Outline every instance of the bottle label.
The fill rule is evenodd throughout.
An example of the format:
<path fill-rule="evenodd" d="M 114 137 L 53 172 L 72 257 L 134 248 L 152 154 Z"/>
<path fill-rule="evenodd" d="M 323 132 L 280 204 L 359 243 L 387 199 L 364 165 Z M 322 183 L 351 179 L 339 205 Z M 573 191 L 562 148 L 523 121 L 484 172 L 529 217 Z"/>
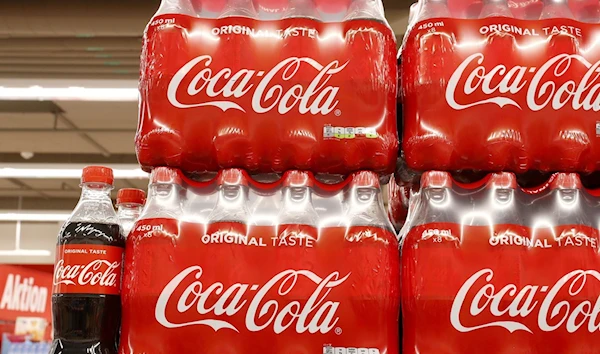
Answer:
<path fill-rule="evenodd" d="M 53 293 L 58 294 L 95 294 L 116 295 L 120 294 L 124 251 L 124 247 L 83 243 L 83 241 L 98 239 L 104 239 L 108 242 L 114 242 L 114 237 L 120 237 L 120 231 L 118 225 L 110 225 L 83 223 L 73 223 L 65 226 L 60 238 L 56 254 L 53 283 Z"/>

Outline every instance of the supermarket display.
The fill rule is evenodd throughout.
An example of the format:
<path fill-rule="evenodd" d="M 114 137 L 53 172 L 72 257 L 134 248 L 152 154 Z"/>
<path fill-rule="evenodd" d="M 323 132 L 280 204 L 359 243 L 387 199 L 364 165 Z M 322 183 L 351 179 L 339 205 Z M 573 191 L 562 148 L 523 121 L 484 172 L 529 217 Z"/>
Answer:
<path fill-rule="evenodd" d="M 600 48 L 596 39 L 600 21 L 598 1 L 546 0 L 542 1 L 512 0 L 459 1 L 455 0 L 422 0 L 412 8 L 412 20 L 403 44 L 401 71 L 404 125 L 403 129 L 403 148 L 409 168 L 421 171 L 432 169 L 452 171 L 465 169 L 491 171 L 511 171 L 520 173 L 530 170 L 578 172 L 589 172 L 600 169 L 600 122 L 597 117 L 600 106 L 599 87 Z"/>
<path fill-rule="evenodd" d="M 260 182 L 241 169 L 224 169 L 210 180 L 192 180 L 176 169 L 160 167 L 152 171 L 147 201 L 141 216 L 127 240 L 123 286 L 123 315 L 120 353 L 196 353 L 200 349 L 203 354 L 241 353 L 248 354 L 289 353 L 398 353 L 399 338 L 400 274 L 398 243 L 385 214 L 377 173 L 366 171 L 353 173 L 343 182 L 331 185 L 318 182 L 311 172 L 286 171 L 280 179 Z"/>
<path fill-rule="evenodd" d="M 157 166 L 170 166 L 189 172 L 217 171 L 224 168 L 243 168 L 252 173 L 284 172 L 291 169 L 309 170 L 315 173 L 346 175 L 359 170 L 372 170 L 378 173 L 393 173 L 398 147 L 396 116 L 397 72 L 395 36 L 386 21 L 381 0 L 294 0 L 284 1 L 262 0 L 164 0 L 145 30 L 141 66 L 140 91 L 141 97 L 139 123 L 136 138 L 136 150 L 140 164 L 147 170 Z"/>
<path fill-rule="evenodd" d="M 403 230 L 402 271 L 403 353 L 437 354 L 442 353 L 506 353 L 569 354 L 598 353 L 600 272 L 598 251 L 600 218 L 600 192 L 583 188 L 578 174 L 558 172 L 542 185 L 534 188 L 520 188 L 513 173 L 494 173 L 475 183 L 463 184 L 453 180 L 447 172 L 430 171 L 423 174 L 420 192 L 410 200 L 410 216 Z"/>
<path fill-rule="evenodd" d="M 84 167 L 81 180 L 82 188 L 81 198 L 72 213 L 62 227 L 58 239 L 53 282 L 52 309 L 54 333 L 51 354 L 106 354 L 117 353 L 118 337 L 121 319 L 121 301 L 120 296 L 124 249 L 125 243 L 110 196 L 113 183 L 113 171 L 109 168 L 97 166 Z"/>
<path fill-rule="evenodd" d="M 144 191 L 132 188 L 126 188 L 119 190 L 116 203 L 117 209 L 117 216 L 124 236 L 127 236 L 132 228 L 135 222 L 139 217 L 145 202 L 146 196 Z"/>

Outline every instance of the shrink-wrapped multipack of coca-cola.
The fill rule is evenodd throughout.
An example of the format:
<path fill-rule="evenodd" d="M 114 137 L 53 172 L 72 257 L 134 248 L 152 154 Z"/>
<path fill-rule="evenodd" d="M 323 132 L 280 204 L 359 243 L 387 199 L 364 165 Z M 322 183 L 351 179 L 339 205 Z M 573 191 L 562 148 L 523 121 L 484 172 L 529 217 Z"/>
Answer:
<path fill-rule="evenodd" d="M 401 93 L 404 113 L 403 147 L 408 167 L 421 171 L 431 169 L 452 170 L 471 169 L 475 170 L 524 172 L 529 170 L 589 172 L 600 169 L 600 122 L 597 117 L 600 106 L 599 87 L 600 47 L 596 38 L 600 27 L 599 1 L 582 0 L 495 0 L 473 1 L 449 0 L 422 0 L 413 6 L 411 22 L 401 50 Z"/>
<path fill-rule="evenodd" d="M 136 139 L 136 150 L 141 165 L 148 170 L 155 166 L 169 166 L 192 172 L 216 171 L 223 168 L 243 168 L 252 173 L 283 172 L 290 169 L 310 170 L 316 173 L 345 174 L 363 169 L 390 174 L 393 170 L 398 148 L 396 117 L 397 70 L 395 37 L 385 19 L 381 0 L 163 0 L 160 8 L 146 28 L 141 63 L 140 93 L 141 97 L 139 124 Z"/>
<path fill-rule="evenodd" d="M 402 283 L 403 353 L 437 354 L 442 353 L 535 353 L 544 354 L 567 353 L 572 354 L 599 353 L 598 340 L 600 325 L 600 258 L 599 253 L 600 200 L 598 190 L 584 189 L 578 175 L 573 173 L 557 173 L 539 187 L 520 188 L 513 173 L 494 173 L 479 181 L 469 184 L 459 183 L 446 172 L 431 171 L 423 174 L 420 192 L 411 198 L 408 220 L 402 231 Z"/>
<path fill-rule="evenodd" d="M 288 171 L 279 179 L 261 182 L 239 169 L 223 169 L 214 178 L 204 181 L 191 180 L 175 169 L 160 167 L 152 171 L 147 202 L 138 221 L 127 239 L 122 295 L 123 315 L 120 353 L 203 353 L 207 354 L 328 353 L 398 353 L 399 338 L 398 325 L 400 271 L 398 242 L 384 211 L 377 174 L 367 171 L 357 172 L 338 184 L 319 183 L 310 172 Z"/>

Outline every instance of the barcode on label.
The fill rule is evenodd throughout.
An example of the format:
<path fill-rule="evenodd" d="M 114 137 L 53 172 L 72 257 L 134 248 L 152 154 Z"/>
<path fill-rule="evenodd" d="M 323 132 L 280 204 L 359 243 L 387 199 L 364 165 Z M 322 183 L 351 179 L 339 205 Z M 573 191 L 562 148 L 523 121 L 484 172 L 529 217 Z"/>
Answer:
<path fill-rule="evenodd" d="M 324 346 L 323 350 L 323 354 L 380 354 L 379 349 L 373 348 L 364 348 L 344 347 L 340 347 Z"/>

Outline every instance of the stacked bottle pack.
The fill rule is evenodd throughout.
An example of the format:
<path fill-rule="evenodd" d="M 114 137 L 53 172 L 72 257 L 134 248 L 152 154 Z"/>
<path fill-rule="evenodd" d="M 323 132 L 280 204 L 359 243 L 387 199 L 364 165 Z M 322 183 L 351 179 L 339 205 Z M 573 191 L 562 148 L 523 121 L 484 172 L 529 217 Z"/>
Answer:
<path fill-rule="evenodd" d="M 399 145 L 396 119 L 397 69 L 395 37 L 385 19 L 382 0 L 164 0 L 145 30 L 141 62 L 139 123 L 136 138 L 136 152 L 141 166 L 151 174 L 147 202 L 139 191 L 120 191 L 116 216 L 109 195 L 112 179 L 102 167 L 84 170 L 82 198 L 60 237 L 55 279 L 55 320 L 60 324 L 53 350 L 54 354 L 170 354 L 174 353 L 241 354 L 319 353 L 332 354 L 393 354 L 399 352 L 400 265 L 398 239 L 385 213 L 379 183 L 394 170 Z M 73 249 L 60 248 L 74 243 Z"/>
<path fill-rule="evenodd" d="M 403 43 L 401 73 L 404 116 L 403 147 L 408 167 L 422 171 L 433 169 L 450 170 L 471 169 L 475 170 L 524 172 L 530 170 L 589 172 L 600 169 L 600 125 L 597 116 L 600 106 L 598 69 L 600 65 L 600 46 L 595 36 L 600 29 L 599 2 L 583 0 L 506 1 L 502 0 L 469 1 L 447 0 L 421 0 L 413 9 L 412 23 Z"/>
<path fill-rule="evenodd" d="M 341 174 L 365 169 L 392 174 L 398 147 L 396 116 L 397 70 L 395 37 L 385 19 L 381 0 L 165 0 L 145 30 L 140 83 L 141 102 L 136 148 L 140 164 L 148 170 L 156 166 L 171 166 L 190 172 L 217 171 L 222 168 L 241 167 L 252 173 L 284 172 L 290 169 L 310 170 L 316 173 Z"/>
<path fill-rule="evenodd" d="M 519 188 L 515 175 L 508 173 L 494 173 L 475 183 L 463 184 L 453 180 L 447 172 L 432 171 L 423 174 L 420 192 L 411 198 L 409 221 L 402 231 L 402 294 L 404 353 L 533 353 L 544 354 L 567 353 L 598 353 L 600 266 L 598 251 L 600 219 L 600 192 L 583 188 L 579 176 L 573 173 L 557 173 L 544 184 L 534 188 Z"/>
<path fill-rule="evenodd" d="M 384 212 L 377 174 L 364 171 L 353 174 L 341 184 L 329 185 L 319 183 L 310 172 L 287 171 L 280 180 L 262 184 L 240 169 L 224 169 L 213 179 L 199 183 L 186 177 L 179 171 L 168 168 L 155 168 L 152 173 L 147 204 L 127 241 L 122 299 L 124 310 L 120 353 L 194 353 L 201 349 L 201 353 L 337 353 L 350 347 L 365 353 L 398 353 L 399 264 L 398 243 Z"/>

